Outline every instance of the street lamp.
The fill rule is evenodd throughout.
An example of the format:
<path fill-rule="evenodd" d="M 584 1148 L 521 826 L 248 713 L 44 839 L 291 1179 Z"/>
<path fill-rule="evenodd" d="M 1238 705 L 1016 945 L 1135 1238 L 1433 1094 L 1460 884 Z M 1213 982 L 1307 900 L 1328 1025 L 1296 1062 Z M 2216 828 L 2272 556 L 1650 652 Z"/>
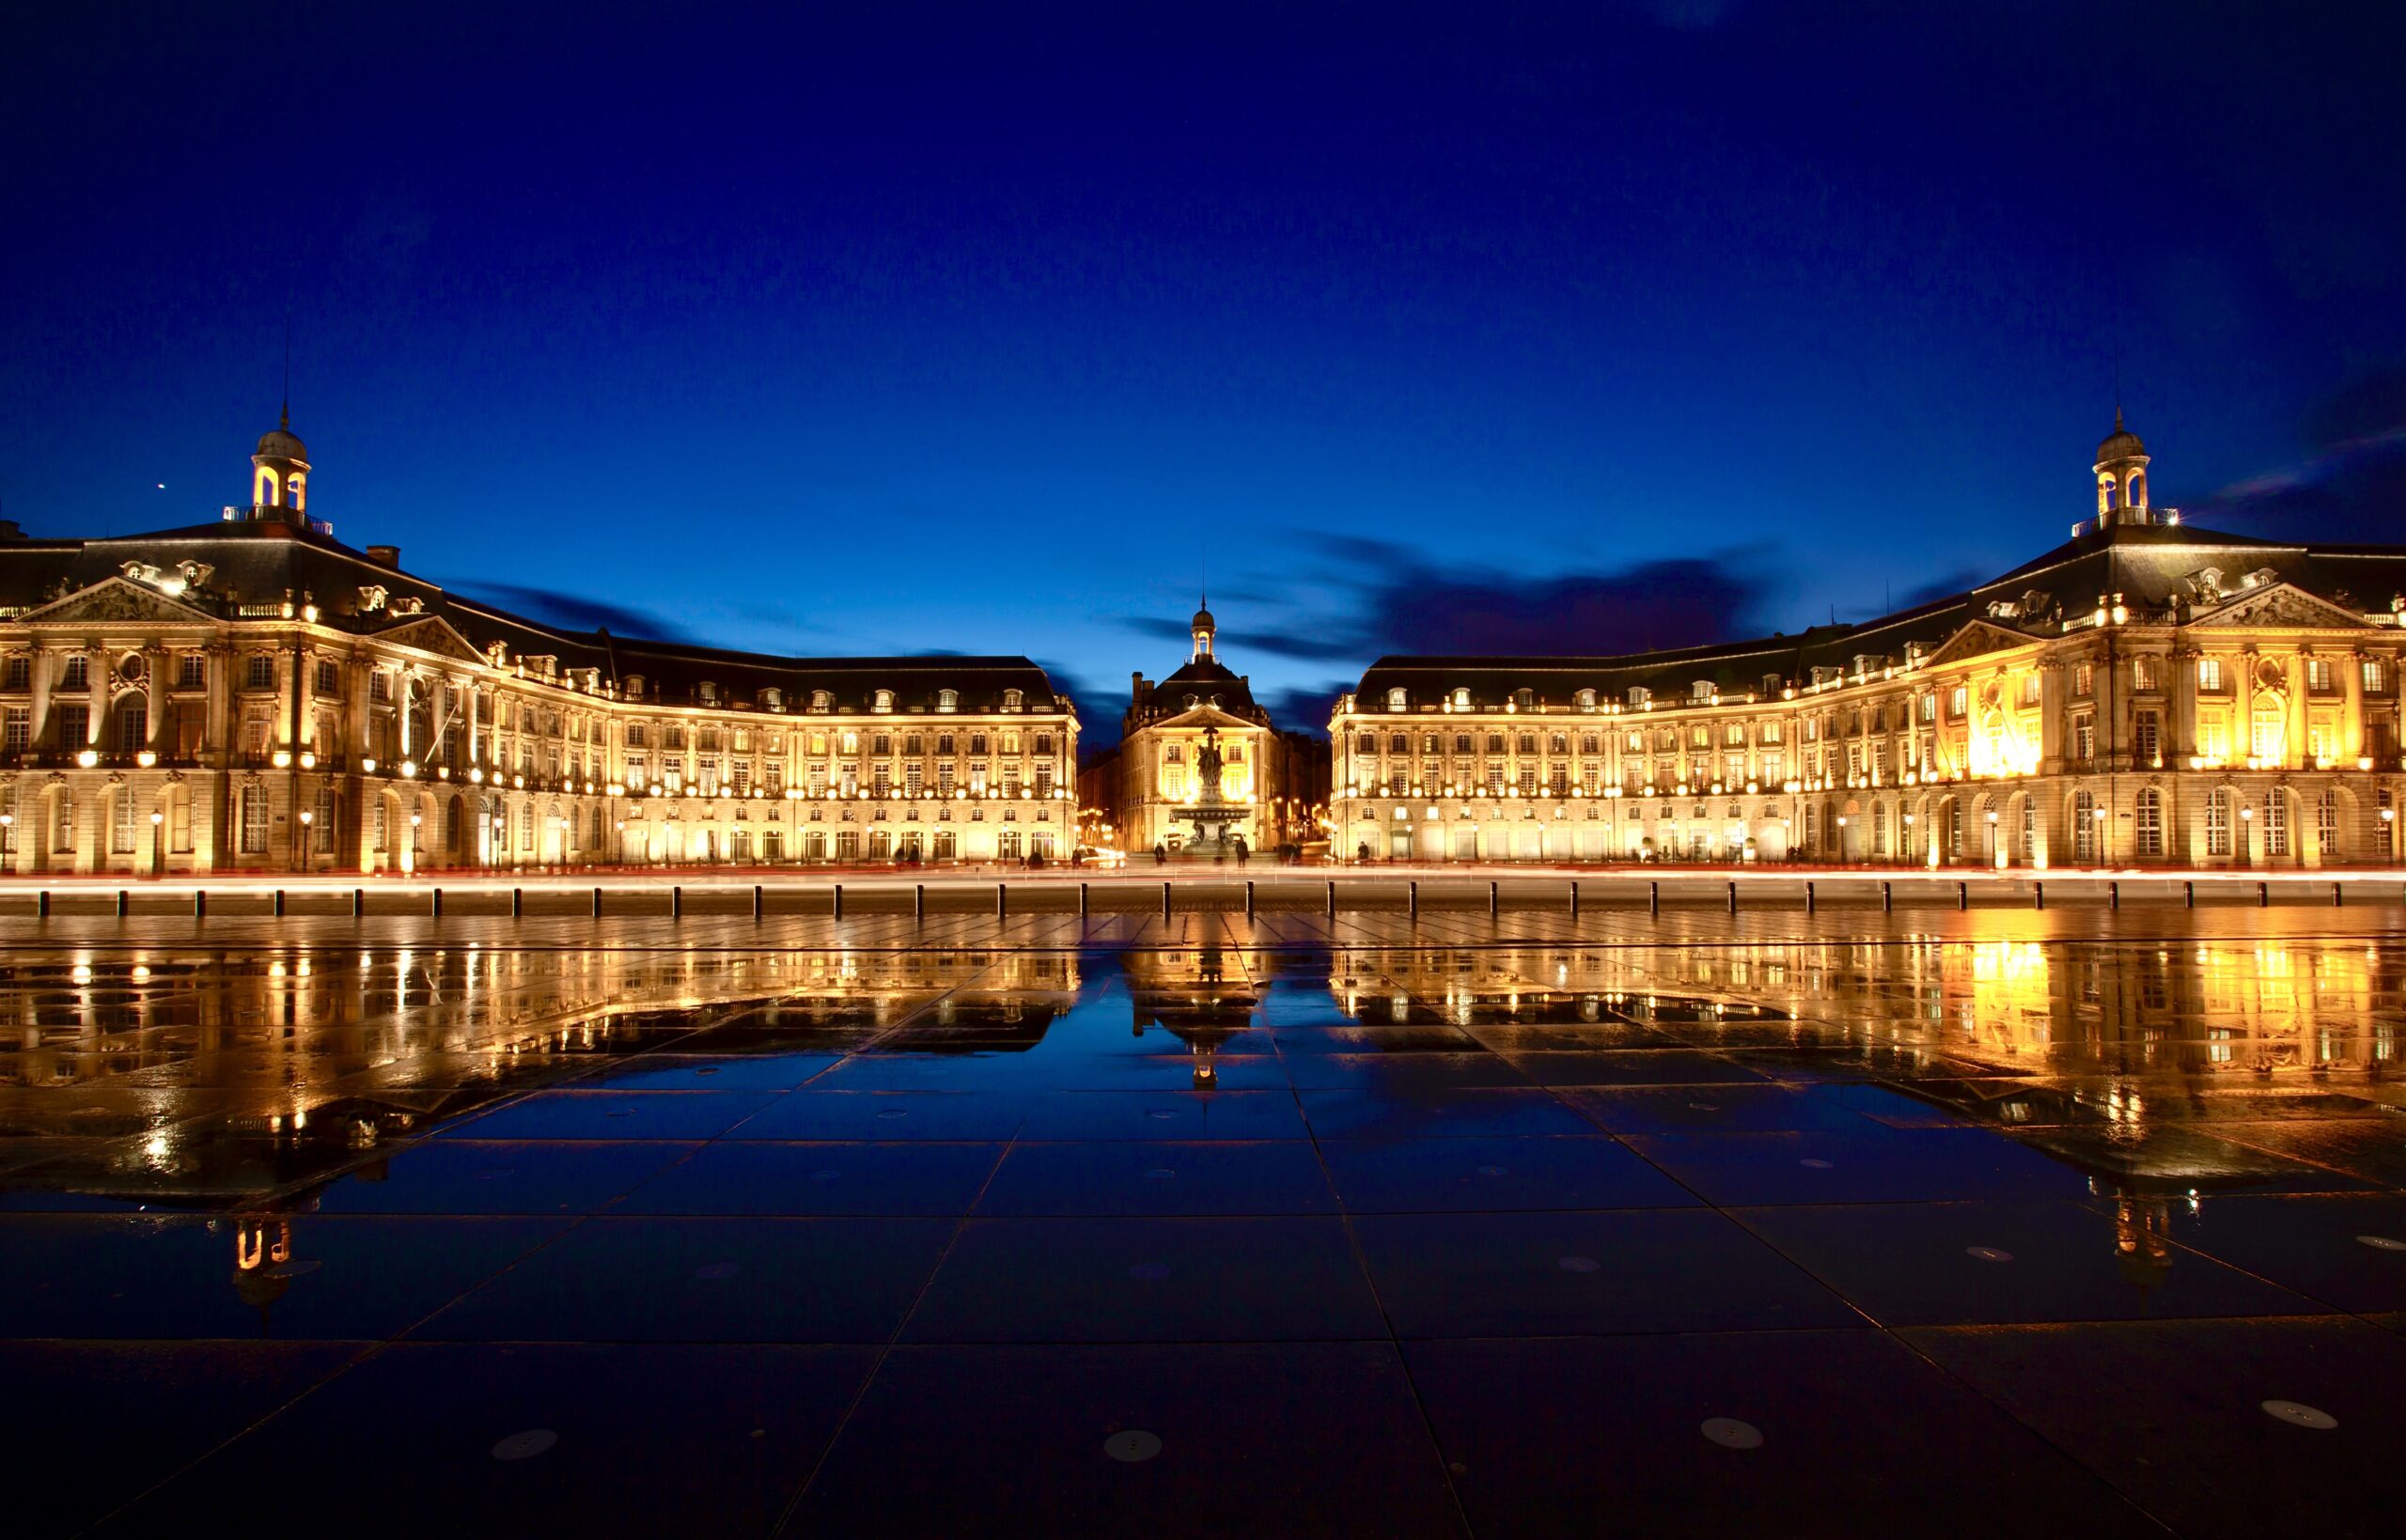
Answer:
<path fill-rule="evenodd" d="M 2382 807 L 2379 812 L 2383 823 L 2385 858 L 2394 863 L 2397 858 L 2394 823 L 2397 810 L 2393 807 Z"/>
<path fill-rule="evenodd" d="M 153 830 L 153 877 L 164 875 L 163 826 L 164 816 L 163 812 L 154 810 L 148 817 Z M 0 825 L 11 821 L 6 816 L 0 816 Z"/>
<path fill-rule="evenodd" d="M 307 856 L 310 828 L 314 821 L 314 813 L 308 810 L 303 810 L 298 815 L 301 831 L 294 855 L 294 870 L 304 870 Z"/>

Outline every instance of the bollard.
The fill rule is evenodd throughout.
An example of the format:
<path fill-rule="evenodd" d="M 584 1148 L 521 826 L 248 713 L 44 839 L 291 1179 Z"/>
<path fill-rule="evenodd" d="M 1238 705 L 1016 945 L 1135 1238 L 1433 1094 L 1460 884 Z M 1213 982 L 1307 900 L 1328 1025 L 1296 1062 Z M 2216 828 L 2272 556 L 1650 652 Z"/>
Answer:
<path fill-rule="evenodd" d="M 2195 888 L 2194 880 L 2184 882 L 2184 897 L 2185 907 L 2192 909 L 2195 908 Z"/>
<path fill-rule="evenodd" d="M 364 918 L 365 907 L 365 895 L 364 889 L 354 888 L 352 896 L 352 914 L 354 919 Z"/>
<path fill-rule="evenodd" d="M 2333 902 L 2335 907 L 2343 907 L 2342 888 L 2340 883 L 2335 881 L 2332 886 Z"/>
<path fill-rule="evenodd" d="M 671 892 L 671 918 L 681 920 L 681 886 L 672 885 Z"/>
<path fill-rule="evenodd" d="M 1808 914 L 1814 912 L 1816 908 L 1816 895 L 1815 885 L 1811 880 L 1807 880 L 1804 885 L 1804 908 Z"/>
<path fill-rule="evenodd" d="M 514 887 L 511 891 L 511 905 L 510 913 L 513 920 L 523 919 L 523 889 Z"/>
<path fill-rule="evenodd" d="M 1171 885 L 1168 880 L 1164 880 L 1162 892 L 1162 916 L 1165 920 L 1172 916 L 1172 899 Z"/>
<path fill-rule="evenodd" d="M 117 918 L 126 918 L 130 912 L 130 894 L 125 890 L 118 890 L 117 894 L 116 913 Z"/>
<path fill-rule="evenodd" d="M 438 919 L 442 917 L 443 908 L 443 897 L 442 891 L 439 887 L 431 890 L 430 913 L 431 917 Z"/>
<path fill-rule="evenodd" d="M 273 891 L 273 916 L 279 918 L 285 917 L 287 912 L 286 890 L 277 889 Z"/>
<path fill-rule="evenodd" d="M 1490 911 L 1491 919 L 1498 917 L 1500 905 L 1499 882 L 1490 881 Z"/>
<path fill-rule="evenodd" d="M 843 919 L 843 885 L 839 882 L 833 885 L 831 915 L 835 919 L 839 920 Z"/>
<path fill-rule="evenodd" d="M 597 919 L 601 917 L 602 912 L 602 890 L 598 887 L 591 890 L 591 905 L 590 910 L 591 917 Z"/>
<path fill-rule="evenodd" d="M 1958 881 L 1959 910 L 1968 910 L 1968 882 Z"/>
<path fill-rule="evenodd" d="M 1881 894 L 1883 912 L 1892 910 L 1893 903 L 1892 883 L 1883 880 L 1881 885 Z"/>
<path fill-rule="evenodd" d="M 1007 883 L 997 882 L 995 913 L 998 918 L 1006 916 L 1008 911 Z"/>
<path fill-rule="evenodd" d="M 42 890 L 38 894 L 37 907 L 38 916 L 46 919 L 50 917 L 52 912 L 52 894 L 47 890 Z"/>
<path fill-rule="evenodd" d="M 1256 889 L 1254 881 L 1248 879 L 1245 884 L 1245 915 L 1249 921 L 1256 917 Z"/>
<path fill-rule="evenodd" d="M 1738 912 L 1738 885 L 1734 879 L 1727 883 L 1727 911 L 1733 915 Z"/>
<path fill-rule="evenodd" d="M 1570 882 L 1569 910 L 1570 915 L 1575 918 L 1579 912 L 1579 883 L 1575 879 Z"/>
<path fill-rule="evenodd" d="M 2034 893 L 2034 909 L 2043 910 L 2044 903 L 2043 881 L 2034 881 L 2033 887 Z"/>
<path fill-rule="evenodd" d="M 764 911 L 764 895 L 762 886 L 757 884 L 753 886 L 752 898 L 752 917 L 756 924 L 762 922 Z"/>
<path fill-rule="evenodd" d="M 1659 916 L 1660 901 L 1659 881 L 1649 881 L 1649 914 Z"/>
<path fill-rule="evenodd" d="M 2118 881 L 2109 881 L 2108 892 L 2109 910 L 2118 910 Z"/>
<path fill-rule="evenodd" d="M 196 920 L 206 918 L 206 897 L 205 891 L 196 889 L 194 895 L 194 915 Z"/>
<path fill-rule="evenodd" d="M 1089 916 L 1090 905 L 1089 885 L 1082 880 L 1079 885 L 1079 913 L 1082 918 Z"/>
<path fill-rule="evenodd" d="M 916 883 L 914 887 L 914 919 L 924 921 L 926 914 L 926 888 L 924 883 Z"/>
<path fill-rule="evenodd" d="M 1326 916 L 1334 920 L 1336 913 L 1336 883 L 1332 879 L 1327 882 L 1326 902 Z"/>
<path fill-rule="evenodd" d="M 2258 884 L 2259 907 L 2269 907 L 2269 883 L 2260 880 Z"/>
<path fill-rule="evenodd" d="M 1415 880 L 1408 882 L 1408 909 L 1410 915 L 1416 919 L 1417 911 L 1417 884 Z"/>

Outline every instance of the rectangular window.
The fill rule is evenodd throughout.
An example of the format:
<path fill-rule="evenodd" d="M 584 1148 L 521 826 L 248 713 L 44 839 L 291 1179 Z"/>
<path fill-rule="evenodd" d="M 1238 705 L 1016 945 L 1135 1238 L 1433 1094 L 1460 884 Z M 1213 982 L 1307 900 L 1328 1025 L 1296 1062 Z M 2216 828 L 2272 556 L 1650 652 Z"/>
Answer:
<path fill-rule="evenodd" d="M 2085 763 L 2094 758 L 2095 728 L 2093 716 L 2083 714 L 2074 719 L 2074 759 Z"/>
<path fill-rule="evenodd" d="M 135 848 L 135 817 L 133 799 L 130 788 L 119 787 L 111 797 L 111 833 L 110 848 L 113 854 L 132 854 Z"/>
<path fill-rule="evenodd" d="M 241 791 L 239 849 L 242 854 L 263 854 L 267 851 L 270 811 L 268 791 L 262 786 L 244 786 Z"/>
<path fill-rule="evenodd" d="M 2208 793 L 2206 808 L 2206 834 L 2207 853 L 2211 856 L 2228 856 L 2231 852 L 2231 794 L 2227 788 L 2214 788 Z"/>
<path fill-rule="evenodd" d="M 2161 766 L 2161 738 L 2159 714 L 2151 710 L 2141 710 L 2134 715 L 2133 750 L 2137 765 L 2144 768 L 2156 768 Z"/>
<path fill-rule="evenodd" d="M 2163 856 L 2163 832 L 2160 793 L 2152 789 L 2144 789 L 2138 795 L 2136 801 L 2136 838 L 2139 856 L 2151 858 Z"/>
<path fill-rule="evenodd" d="M 2225 689 L 2223 661 L 2218 658 L 2207 657 L 2197 661 L 2197 683 L 2199 691 L 2210 692 L 2219 692 Z"/>
<path fill-rule="evenodd" d="M 179 673 L 177 688 L 180 690 L 201 690 L 206 688 L 207 662 L 205 655 L 197 653 L 185 653 L 179 658 Z"/>
<path fill-rule="evenodd" d="M 315 668 L 315 689 L 317 693 L 323 695 L 334 695 L 339 692 L 339 666 L 333 661 L 320 661 Z"/>
<path fill-rule="evenodd" d="M 6 659 L 5 674 L 0 674 L 0 687 L 12 691 L 22 691 L 30 689 L 30 659 L 23 655 L 15 655 Z"/>
<path fill-rule="evenodd" d="M 2288 796 L 2276 789 L 2266 797 L 2263 808 L 2265 851 L 2268 856 L 2286 856 L 2289 854 L 2289 824 L 2288 817 Z"/>
<path fill-rule="evenodd" d="M 175 752 L 178 758 L 186 761 L 196 759 L 202 752 L 205 739 L 206 706 L 203 702 L 186 701 L 176 704 Z"/>
<path fill-rule="evenodd" d="M 2093 693 L 2094 671 L 2092 664 L 2085 662 L 2074 665 L 2073 672 L 2073 695 L 2080 697 L 2086 697 Z"/>
<path fill-rule="evenodd" d="M 80 751 L 89 744 L 89 707 L 84 703 L 61 704 L 55 709 L 58 719 L 58 742 L 62 751 L 71 753 Z"/>
<path fill-rule="evenodd" d="M 2367 693 L 2381 693 L 2386 691 L 2386 671 L 2384 661 L 2367 659 L 2362 662 L 2362 688 Z"/>
<path fill-rule="evenodd" d="M 259 654 L 248 658 L 246 667 L 246 688 L 257 690 L 274 688 L 274 660 L 269 655 Z"/>
<path fill-rule="evenodd" d="M 179 854 L 189 854 L 192 850 L 192 802 L 189 795 L 179 792 L 168 797 L 164 823 L 170 849 Z"/>
<path fill-rule="evenodd" d="M 55 853 L 71 853 L 75 848 L 73 791 L 62 786 L 54 801 L 51 849 Z"/>
<path fill-rule="evenodd" d="M 20 753 L 29 747 L 31 735 L 30 708 L 12 707 L 6 709 L 5 725 L 0 725 L 0 747 L 10 753 Z"/>
<path fill-rule="evenodd" d="M 66 660 L 63 676 L 59 688 L 65 690 L 86 690 L 89 688 L 88 660 L 80 654 Z"/>

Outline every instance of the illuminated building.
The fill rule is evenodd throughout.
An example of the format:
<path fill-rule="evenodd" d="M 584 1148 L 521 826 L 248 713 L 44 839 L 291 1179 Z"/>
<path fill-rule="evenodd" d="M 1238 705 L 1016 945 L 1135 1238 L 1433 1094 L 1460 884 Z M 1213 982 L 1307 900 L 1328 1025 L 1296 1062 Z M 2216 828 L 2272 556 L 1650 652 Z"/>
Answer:
<path fill-rule="evenodd" d="M 1091 801 L 1114 808 L 1124 851 L 1139 858 L 1158 848 L 1172 855 L 1211 851 L 1208 831 L 1226 830 L 1229 846 L 1241 838 L 1253 853 L 1267 854 L 1283 844 L 1304 844 L 1320 836 L 1309 806 L 1293 795 L 1311 782 L 1289 764 L 1300 755 L 1294 737 L 1281 734 L 1252 695 L 1248 678 L 1231 672 L 1216 655 L 1216 621 L 1207 607 L 1192 616 L 1190 660 L 1156 683 L 1135 673 L 1119 750 L 1090 776 Z M 1211 814 L 1215 755 L 1219 816 Z M 1302 750 L 1300 757 L 1321 757 L 1317 744 Z"/>
<path fill-rule="evenodd" d="M 1078 721 L 1041 669 L 1023 657 L 786 658 L 565 630 L 473 601 L 402 571 L 397 546 L 343 546 L 311 508 L 308 452 L 286 423 L 259 440 L 248 505 L 211 523 L 117 538 L 34 539 L 0 524 L 0 864 L 8 872 L 394 871 L 572 863 L 793 863 L 918 857 L 936 863 L 1067 854 Z"/>
<path fill-rule="evenodd" d="M 1416 861 L 1804 860 L 1909 865 L 2302 867 L 2393 860 L 2399 765 L 2398 691 L 2406 548 L 2311 546 L 2209 532 L 2149 506 L 2146 448 L 2117 418 L 2093 462 L 2096 508 L 2066 543 L 1973 590 L 1867 622 L 1687 650 L 1603 658 L 1383 658 L 1332 714 L 1336 853 Z"/>

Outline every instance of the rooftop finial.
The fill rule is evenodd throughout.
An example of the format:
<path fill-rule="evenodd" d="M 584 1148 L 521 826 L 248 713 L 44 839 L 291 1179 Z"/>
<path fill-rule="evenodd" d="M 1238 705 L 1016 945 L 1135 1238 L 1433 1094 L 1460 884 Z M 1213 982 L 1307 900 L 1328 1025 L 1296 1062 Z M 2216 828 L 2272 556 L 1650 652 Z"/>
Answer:
<path fill-rule="evenodd" d="M 288 296 L 285 334 L 282 402 L 280 412 L 279 427 L 282 431 L 289 432 L 289 382 L 291 353 L 291 305 Z"/>

